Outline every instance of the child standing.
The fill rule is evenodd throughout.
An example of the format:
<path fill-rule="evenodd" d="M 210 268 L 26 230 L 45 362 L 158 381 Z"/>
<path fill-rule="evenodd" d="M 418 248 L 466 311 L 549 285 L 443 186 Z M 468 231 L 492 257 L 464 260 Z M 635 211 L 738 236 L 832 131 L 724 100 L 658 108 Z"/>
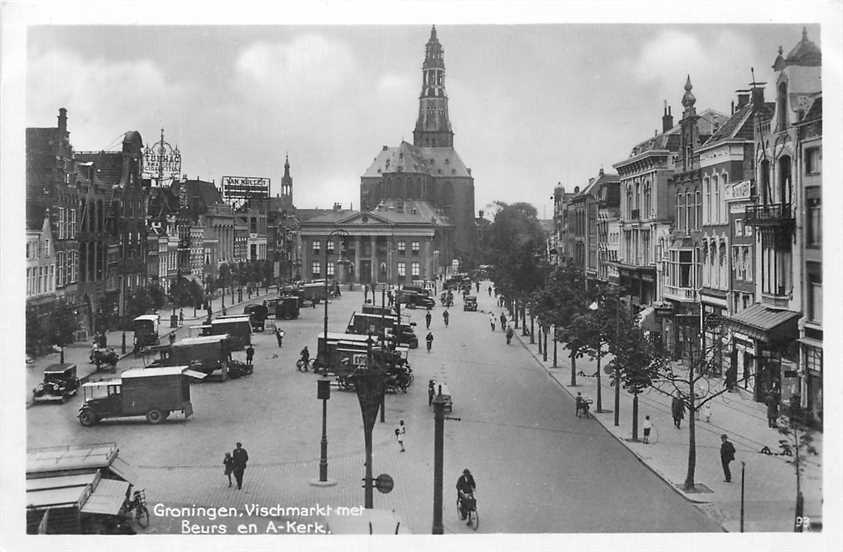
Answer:
<path fill-rule="evenodd" d="M 651 431 L 652 427 L 652 423 L 648 414 L 643 421 L 643 443 L 648 445 Z"/>
<path fill-rule="evenodd" d="M 233 458 L 230 452 L 226 452 L 223 462 L 224 466 L 224 473 L 228 478 L 228 486 L 231 487 L 232 485 L 232 479 L 231 475 L 233 471 Z"/>

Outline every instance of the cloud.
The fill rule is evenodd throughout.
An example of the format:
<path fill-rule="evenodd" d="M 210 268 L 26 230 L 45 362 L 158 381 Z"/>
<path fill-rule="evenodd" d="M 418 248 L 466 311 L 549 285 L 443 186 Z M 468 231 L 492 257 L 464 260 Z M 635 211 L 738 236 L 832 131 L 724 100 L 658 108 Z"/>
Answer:
<path fill-rule="evenodd" d="M 235 62 L 236 72 L 250 85 L 242 90 L 247 94 L 259 93 L 266 99 L 277 101 L 303 100 L 329 97 L 339 91 L 355 71 L 356 61 L 347 45 L 340 41 L 313 34 L 302 34 L 285 43 L 257 42 L 247 47 L 239 53 Z"/>
<path fill-rule="evenodd" d="M 72 140 L 76 149 L 96 149 L 114 145 L 114 140 L 121 137 L 123 132 L 135 129 L 142 131 L 148 128 L 150 121 L 165 121 L 177 119 L 191 96 L 189 87 L 170 78 L 152 61 L 146 59 L 112 62 L 101 59 L 84 58 L 73 52 L 51 50 L 35 55 L 28 64 L 27 89 L 27 124 L 31 126 L 50 126 L 55 124 L 55 115 L 59 107 L 67 107 Z M 150 143 L 156 140 L 148 135 L 145 139 Z"/>
<path fill-rule="evenodd" d="M 698 100 L 697 107 L 713 107 L 721 110 L 725 109 L 734 89 L 744 86 L 750 79 L 751 53 L 755 50 L 754 45 L 745 37 L 731 30 L 721 29 L 714 25 L 694 27 L 693 32 L 673 29 L 660 32 L 642 46 L 633 60 L 625 60 L 621 63 L 627 67 L 625 73 L 634 80 L 635 84 L 647 86 L 660 97 L 675 105 L 679 103 L 686 78 L 689 74 Z"/>

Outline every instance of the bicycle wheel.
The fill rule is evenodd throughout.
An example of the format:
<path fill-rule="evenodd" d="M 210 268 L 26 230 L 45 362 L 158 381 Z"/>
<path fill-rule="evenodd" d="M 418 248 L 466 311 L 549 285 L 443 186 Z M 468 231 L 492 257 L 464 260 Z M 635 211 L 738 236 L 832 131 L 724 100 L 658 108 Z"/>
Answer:
<path fill-rule="evenodd" d="M 479 526 L 479 515 L 477 510 L 476 507 L 469 515 L 470 517 L 471 528 L 476 532 Z"/>
<path fill-rule="evenodd" d="M 139 526 L 144 529 L 148 527 L 150 519 L 149 512 L 146 506 L 142 504 L 139 504 L 136 509 L 135 518 Z"/>

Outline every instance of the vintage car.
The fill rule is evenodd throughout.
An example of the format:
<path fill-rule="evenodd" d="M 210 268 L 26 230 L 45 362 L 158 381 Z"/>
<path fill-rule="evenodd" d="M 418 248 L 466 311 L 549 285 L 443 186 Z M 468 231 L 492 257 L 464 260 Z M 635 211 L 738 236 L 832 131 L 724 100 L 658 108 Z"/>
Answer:
<path fill-rule="evenodd" d="M 64 363 L 66 364 L 51 364 L 44 370 L 43 377 L 43 381 L 37 385 L 33 390 L 33 400 L 35 403 L 56 401 L 63 402 L 77 393 L 79 385 L 79 381 L 77 377 L 77 368 L 76 364 Z"/>
<path fill-rule="evenodd" d="M 270 313 L 274 315 L 276 319 L 281 319 L 288 320 L 298 318 L 300 314 L 300 297 L 293 295 L 287 295 L 274 299 L 270 299 L 267 305 L 269 309 Z"/>
<path fill-rule="evenodd" d="M 173 411 L 181 411 L 186 419 L 193 414 L 192 404 L 190 400 L 190 387 L 191 379 L 201 380 L 206 377 L 204 373 L 192 370 L 187 366 L 168 366 L 170 367 L 141 368 L 124 371 L 117 379 L 86 383 L 82 385 L 84 401 L 77 414 L 80 423 L 84 426 L 89 427 L 106 418 L 118 418 L 144 415 L 149 423 L 158 424 L 165 420 Z"/>
<path fill-rule="evenodd" d="M 98 370 L 102 369 L 106 369 L 112 372 L 116 371 L 116 365 L 119 360 L 119 356 L 114 348 L 97 346 L 97 347 L 92 348 L 89 357 L 91 363 L 96 365 Z"/>
<path fill-rule="evenodd" d="M 208 376 L 215 376 L 221 381 L 226 381 L 229 377 L 236 378 L 251 374 L 253 370 L 252 366 L 240 361 L 233 360 L 231 341 L 228 334 L 184 338 L 171 345 L 159 347 L 160 359 L 150 366 L 189 366 L 193 370 L 204 373 Z"/>
<path fill-rule="evenodd" d="M 478 306 L 477 301 L 477 296 L 468 295 L 464 297 L 463 310 L 466 311 L 477 311 Z"/>
<path fill-rule="evenodd" d="M 265 321 L 268 316 L 269 311 L 267 306 L 260 304 L 252 303 L 254 304 L 247 304 L 243 310 L 243 314 L 249 316 L 251 321 L 253 331 L 259 332 L 263 332 L 265 328 Z"/>
<path fill-rule="evenodd" d="M 415 290 L 405 289 L 398 290 L 397 303 L 405 304 L 410 308 L 414 308 L 418 307 L 427 308 L 433 308 L 435 305 L 435 300 L 431 297 L 424 293 Z"/>
<path fill-rule="evenodd" d="M 160 318 L 158 314 L 152 315 L 142 315 L 137 317 L 133 320 L 134 342 L 134 349 L 136 352 L 145 347 L 157 345 L 159 341 L 159 330 Z"/>

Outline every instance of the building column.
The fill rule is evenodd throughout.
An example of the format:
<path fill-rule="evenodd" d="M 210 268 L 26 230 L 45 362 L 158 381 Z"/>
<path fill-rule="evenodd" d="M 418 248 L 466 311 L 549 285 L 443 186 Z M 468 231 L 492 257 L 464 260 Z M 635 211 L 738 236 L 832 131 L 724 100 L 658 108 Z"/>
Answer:
<path fill-rule="evenodd" d="M 371 269 L 372 271 L 371 280 L 374 285 L 378 282 L 379 269 L 379 265 L 377 255 L 376 247 L 377 241 L 377 237 L 373 235 L 370 237 L 371 243 Z"/>
<path fill-rule="evenodd" d="M 394 262 L 394 248 L 395 244 L 394 240 L 394 236 L 387 237 L 387 271 L 386 276 L 388 282 L 392 283 L 394 279 L 394 270 L 393 266 Z"/>
<path fill-rule="evenodd" d="M 354 271 L 358 284 L 361 280 L 360 270 L 361 260 L 361 254 L 362 252 L 361 247 L 362 241 L 359 235 L 354 238 L 355 253 L 354 260 Z"/>

